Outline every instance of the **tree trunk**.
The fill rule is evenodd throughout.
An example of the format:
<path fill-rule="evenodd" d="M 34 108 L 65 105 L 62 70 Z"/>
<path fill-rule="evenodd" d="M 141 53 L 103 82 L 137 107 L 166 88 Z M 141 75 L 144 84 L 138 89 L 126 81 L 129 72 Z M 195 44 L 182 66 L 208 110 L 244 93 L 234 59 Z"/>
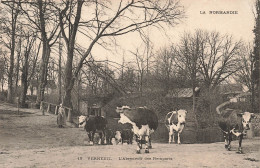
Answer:
<path fill-rule="evenodd" d="M 74 51 L 73 53 L 73 49 L 69 48 L 69 50 L 67 56 L 66 66 L 65 71 L 65 85 L 64 83 L 65 89 L 64 106 L 71 108 L 72 108 L 71 96 L 71 92 L 73 88 L 74 84 L 74 81 L 75 79 L 72 74 L 72 69 L 73 57 Z"/>
<path fill-rule="evenodd" d="M 15 84 L 15 92 L 17 95 L 17 90 L 18 86 L 19 76 L 20 62 L 21 48 L 21 37 L 19 40 L 19 49 L 17 55 L 17 59 L 16 72 L 16 76 L 15 81 L 16 79 Z"/>
<path fill-rule="evenodd" d="M 61 90 L 62 86 L 61 79 L 61 62 L 62 48 L 61 40 L 61 36 L 60 34 L 59 41 L 59 60 L 58 67 L 59 65 L 58 74 L 58 79 L 59 93 L 59 103 L 62 103 Z"/>
<path fill-rule="evenodd" d="M 260 81 L 259 77 L 260 73 L 260 67 L 259 63 L 260 55 L 260 18 L 260 0 L 256 0 L 255 5 L 256 9 L 255 26 L 254 31 L 253 31 L 255 35 L 254 46 L 254 56 L 253 61 L 254 59 L 254 67 L 252 75 L 253 80 L 252 85 L 253 83 L 252 90 L 252 108 L 253 112 L 258 113 L 259 113 L 260 109 L 259 97 L 260 93 Z"/>
<path fill-rule="evenodd" d="M 77 88 L 77 110 L 79 113 L 80 109 L 80 104 L 81 90 L 82 90 L 81 87 L 81 76 L 80 74 L 78 80 L 77 85 L 78 83 Z"/>
<path fill-rule="evenodd" d="M 50 48 L 49 39 L 48 41 L 45 25 L 46 27 L 45 20 L 44 11 L 43 7 L 44 8 L 42 0 L 38 0 L 39 13 L 39 17 L 41 30 L 41 37 L 43 45 L 42 56 L 40 67 L 40 81 L 38 87 L 36 104 L 38 105 L 36 106 L 40 106 L 41 101 L 43 101 L 44 97 L 44 91 L 47 84 L 47 78 L 48 66 L 50 54 Z"/>
<path fill-rule="evenodd" d="M 21 102 L 21 107 L 26 107 L 26 96 L 28 88 L 28 83 L 27 78 L 28 74 L 27 70 L 28 72 L 28 68 L 29 67 L 25 66 L 22 68 L 24 69 L 22 75 L 22 87 Z"/>
<path fill-rule="evenodd" d="M 14 102 L 13 101 L 13 78 L 14 62 L 14 58 L 15 42 L 15 24 L 12 29 L 12 38 L 11 36 L 12 40 L 11 38 L 12 43 L 11 48 L 10 60 L 10 64 L 8 76 L 8 90 L 7 101 L 10 103 Z"/>
<path fill-rule="evenodd" d="M 47 41 L 47 40 L 43 42 L 43 47 L 42 58 L 40 66 L 40 79 L 38 87 L 37 96 L 36 104 L 39 106 L 41 101 L 43 101 L 44 97 L 44 93 L 46 85 L 47 85 L 47 81 L 48 65 L 50 54 L 50 47 Z"/>
<path fill-rule="evenodd" d="M 25 56 L 25 60 L 22 72 L 22 78 L 21 83 L 22 81 L 22 89 L 21 100 L 20 98 L 21 102 L 21 107 L 27 107 L 25 106 L 26 102 L 26 96 L 28 88 L 28 61 L 29 53 L 26 53 Z"/>
<path fill-rule="evenodd" d="M 12 18 L 11 23 L 12 25 L 11 32 L 12 30 L 11 35 L 11 43 L 10 64 L 8 76 L 8 90 L 7 101 L 10 103 L 14 102 L 13 101 L 13 78 L 14 62 L 14 53 L 15 49 L 16 27 L 16 23 L 19 10 L 18 12 L 18 10 L 14 8 L 14 3 L 13 1 Z"/>

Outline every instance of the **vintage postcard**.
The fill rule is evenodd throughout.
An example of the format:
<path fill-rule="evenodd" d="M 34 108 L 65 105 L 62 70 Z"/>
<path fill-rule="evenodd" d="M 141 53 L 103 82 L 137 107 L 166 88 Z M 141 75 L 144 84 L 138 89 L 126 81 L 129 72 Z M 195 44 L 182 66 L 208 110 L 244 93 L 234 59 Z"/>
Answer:
<path fill-rule="evenodd" d="M 0 7 L 1 36 L 0 45 L 0 167 L 7 168 L 26 167 L 103 168 L 156 168 L 189 167 L 193 168 L 208 167 L 260 167 L 259 61 L 260 47 L 260 0 L 255 0 L 2 0 Z"/>

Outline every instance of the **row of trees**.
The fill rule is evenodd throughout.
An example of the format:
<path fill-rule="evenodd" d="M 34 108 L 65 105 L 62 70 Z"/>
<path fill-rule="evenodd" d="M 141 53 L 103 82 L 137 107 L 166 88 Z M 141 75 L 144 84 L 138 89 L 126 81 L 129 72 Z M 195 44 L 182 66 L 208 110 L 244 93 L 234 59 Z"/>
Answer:
<path fill-rule="evenodd" d="M 88 1 L 79 0 L 75 1 L 68 0 L 60 2 L 50 0 L 46 1 L 41 0 L 33 1 L 26 1 L 14 0 L 1 2 L 5 5 L 2 10 L 2 14 L 1 19 L 3 34 L 2 42 L 6 47 L 3 52 L 4 59 L 8 57 L 8 62 L 6 62 L 6 71 L 8 75 L 8 102 L 13 102 L 13 86 L 14 74 L 18 75 L 19 72 L 14 73 L 15 57 L 15 53 L 17 56 L 17 67 L 18 67 L 20 58 L 18 56 L 25 49 L 22 46 L 20 51 L 15 52 L 19 39 L 23 36 L 19 31 L 23 31 L 29 35 L 28 38 L 34 38 L 34 46 L 40 46 L 41 56 L 38 60 L 38 74 L 39 82 L 37 96 L 38 105 L 44 98 L 44 90 L 47 84 L 48 70 L 48 66 L 51 53 L 58 38 L 61 35 L 66 47 L 66 51 L 64 79 L 64 91 L 65 89 L 64 102 L 65 105 L 71 107 L 71 92 L 76 80 L 78 77 L 86 59 L 89 57 L 92 50 L 95 45 L 99 45 L 103 47 L 108 47 L 109 43 L 113 42 L 116 36 L 119 36 L 151 26 L 160 26 L 167 24 L 174 26 L 178 20 L 182 18 L 184 13 L 183 9 L 177 1 L 169 0 L 161 2 L 146 0 L 117 1 L 116 2 L 92 0 Z M 31 43 L 29 49 L 27 56 L 24 55 L 24 70 L 25 75 L 21 75 L 24 83 L 28 83 L 28 78 L 29 56 L 34 56 Z M 84 35 L 85 39 L 85 50 L 81 53 L 77 63 L 75 63 L 76 67 L 72 67 L 75 60 L 76 51 L 81 48 L 76 46 L 78 37 Z M 21 43 L 27 40 L 20 40 Z M 84 9 L 84 16 L 82 14 Z M 25 91 L 27 86 L 25 85 Z"/>
<path fill-rule="evenodd" d="M 223 35 L 215 31 L 196 30 L 195 32 L 185 32 L 181 37 L 180 42 L 169 47 L 160 50 L 151 56 L 147 57 L 142 54 L 138 55 L 138 52 L 135 53 L 136 58 L 135 67 L 138 67 L 136 73 L 128 66 L 128 71 L 121 75 L 121 79 L 124 86 L 133 86 L 133 82 L 128 81 L 137 81 L 138 90 L 142 93 L 143 88 L 153 90 L 162 88 L 164 93 L 168 93 L 169 90 L 174 88 L 189 87 L 195 92 L 196 87 L 202 87 L 210 93 L 214 91 L 222 82 L 236 80 L 240 83 L 247 86 L 250 92 L 254 92 L 252 87 L 253 83 L 252 77 L 254 60 L 252 61 L 253 47 L 246 44 L 241 40 L 237 41 L 230 35 Z M 194 111 L 195 109 L 195 93 L 193 99 Z M 149 70 L 145 69 L 149 63 Z M 248 74 L 243 72 L 248 71 Z"/>
<path fill-rule="evenodd" d="M 80 89 L 84 86 L 91 88 L 90 94 L 110 93 L 116 91 L 123 93 L 127 91 L 142 93 L 148 91 L 161 91 L 165 94 L 171 89 L 181 87 L 191 87 L 194 93 L 197 86 L 204 87 L 210 93 L 222 82 L 232 78 L 247 86 L 253 95 L 252 106 L 257 109 L 256 103 L 259 91 L 259 0 L 256 1 L 256 13 L 255 40 L 253 45 L 247 45 L 241 40 L 236 40 L 230 35 L 212 31 L 199 30 L 183 33 L 179 42 L 155 52 L 148 34 L 143 33 L 149 27 L 161 28 L 167 25 L 174 26 L 184 17 L 184 11 L 179 2 L 171 0 L 157 2 L 150 0 L 115 1 L 111 2 L 94 0 L 85 1 L 81 0 L 74 1 L 70 0 L 59 2 L 50 0 L 46 1 L 38 0 L 33 2 L 16 0 L 5 1 L 1 18 L 2 36 L 1 43 L 5 45 L 1 50 L 0 64 L 2 65 L 0 76 L 2 84 L 8 82 L 8 99 L 10 103 L 17 92 L 18 81 L 21 80 L 22 92 L 18 95 L 24 105 L 29 84 L 33 79 L 38 81 L 37 101 L 38 105 L 44 98 L 44 92 L 48 79 L 58 79 L 60 96 L 63 92 L 65 106 L 72 107 L 72 93 L 74 88 Z M 116 43 L 117 37 L 132 32 L 138 32 L 144 43 L 136 49 L 127 53 L 134 58 L 131 62 L 126 62 L 123 56 L 121 65 L 116 64 L 116 70 L 111 66 L 115 64 L 108 61 L 99 63 L 94 60 L 91 53 L 96 45 L 108 49 Z M 84 46 L 79 45 L 82 36 L 84 36 Z M 193 108 L 195 111 L 195 97 L 193 97 Z M 59 102 L 63 101 L 59 96 Z"/>

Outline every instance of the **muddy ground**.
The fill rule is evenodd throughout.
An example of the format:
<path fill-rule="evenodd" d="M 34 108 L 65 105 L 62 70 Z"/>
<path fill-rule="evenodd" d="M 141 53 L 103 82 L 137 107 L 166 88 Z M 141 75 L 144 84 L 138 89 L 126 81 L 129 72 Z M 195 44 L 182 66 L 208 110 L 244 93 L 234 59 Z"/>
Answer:
<path fill-rule="evenodd" d="M 252 139 L 245 139 L 243 142 L 243 154 L 236 154 L 238 145 L 237 141 L 232 142 L 232 150 L 227 152 L 224 148 L 224 142 L 205 144 L 181 144 L 183 145 L 160 143 L 153 143 L 153 148 L 148 155 L 143 150 L 141 154 L 135 154 L 136 145 L 98 145 L 90 146 L 86 145 L 87 136 L 85 131 L 81 129 L 68 126 L 64 128 L 58 128 L 56 124 L 56 116 L 52 114 L 46 114 L 44 117 L 39 110 L 33 109 L 20 109 L 20 114 L 17 113 L 17 108 L 8 104 L 0 102 L 0 167 L 76 167 L 93 167 L 97 168 L 106 167 L 122 167 L 126 168 L 131 167 L 217 167 L 260 167 L 260 138 L 256 137 Z"/>

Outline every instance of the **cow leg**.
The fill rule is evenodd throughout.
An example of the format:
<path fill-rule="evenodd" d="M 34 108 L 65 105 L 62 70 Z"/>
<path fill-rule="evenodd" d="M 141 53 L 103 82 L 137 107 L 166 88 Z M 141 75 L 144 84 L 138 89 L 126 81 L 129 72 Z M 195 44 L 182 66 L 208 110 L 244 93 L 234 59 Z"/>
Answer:
<path fill-rule="evenodd" d="M 145 153 L 149 153 L 149 138 L 150 140 L 149 136 L 145 136 Z"/>
<path fill-rule="evenodd" d="M 101 144 L 104 144 L 102 145 L 106 144 L 107 144 L 106 136 L 105 131 L 106 130 L 102 130 L 102 137 L 101 141 L 102 139 Z"/>
<path fill-rule="evenodd" d="M 181 144 L 180 135 L 181 132 L 178 132 L 178 144 Z"/>
<path fill-rule="evenodd" d="M 90 145 L 93 145 L 93 137 L 92 139 L 93 135 L 92 137 L 92 132 L 88 132 L 89 142 Z"/>
<path fill-rule="evenodd" d="M 99 145 L 103 144 L 102 141 L 103 136 L 101 135 L 104 133 L 99 133 L 99 139 L 98 143 Z"/>
<path fill-rule="evenodd" d="M 137 144 L 139 144 L 141 150 L 142 148 L 142 137 L 138 137 L 136 134 L 136 140 Z"/>
<path fill-rule="evenodd" d="M 228 133 L 228 145 L 227 150 L 231 151 L 229 150 L 231 150 L 231 145 L 232 137 L 232 133 Z"/>
<path fill-rule="evenodd" d="M 151 136 L 149 136 L 149 147 L 148 145 L 149 149 L 152 149 L 151 140 Z"/>
<path fill-rule="evenodd" d="M 133 140 L 133 135 L 131 135 L 129 139 L 130 143 L 131 145 Z"/>
<path fill-rule="evenodd" d="M 224 134 L 225 146 L 226 150 L 228 147 L 228 141 L 229 143 L 228 138 L 228 134 Z"/>
<path fill-rule="evenodd" d="M 172 141 L 174 143 L 175 142 L 174 137 L 174 132 L 171 130 L 170 129 L 169 136 L 169 145 Z"/>
<path fill-rule="evenodd" d="M 242 133 L 239 137 L 239 144 L 238 153 L 242 154 L 243 153 L 242 150 L 242 145 L 243 135 Z"/>
<path fill-rule="evenodd" d="M 93 145 L 94 145 L 94 141 L 95 131 L 93 131 L 91 135 L 91 140 Z"/>
<path fill-rule="evenodd" d="M 107 137 L 107 136 L 104 130 L 102 132 L 103 136 L 103 140 L 104 140 L 103 144 L 108 144 Z"/>
<path fill-rule="evenodd" d="M 138 154 L 142 153 L 140 151 L 142 148 L 142 136 L 138 137 L 139 136 L 136 136 L 137 148 L 137 149 L 136 153 Z"/>

